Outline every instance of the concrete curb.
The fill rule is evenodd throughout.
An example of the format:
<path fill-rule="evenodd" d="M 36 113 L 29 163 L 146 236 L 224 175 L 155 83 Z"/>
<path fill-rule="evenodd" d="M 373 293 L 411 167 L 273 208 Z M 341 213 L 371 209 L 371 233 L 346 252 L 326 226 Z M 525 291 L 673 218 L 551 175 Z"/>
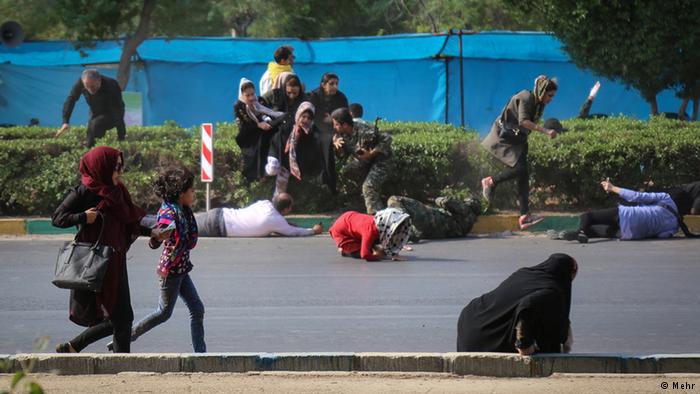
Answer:
<path fill-rule="evenodd" d="M 645 374 L 700 373 L 700 354 L 654 355 L 643 356 L 554 354 L 548 354 L 526 357 L 503 353 L 248 353 L 171 354 L 163 353 L 139 354 L 30 354 L 0 355 L 0 364 L 7 365 L 3 372 L 12 373 L 22 370 L 22 365 L 33 365 L 32 372 L 72 375 L 113 374 L 123 372 L 200 372 L 207 373 L 228 372 L 239 373 L 257 371 L 278 371 L 301 372 L 323 371 L 342 372 L 405 372 L 444 373 L 498 377 L 542 377 L 557 373 L 598 374 Z"/>
<path fill-rule="evenodd" d="M 17 218 L 15 219 L 0 219 L 0 235 L 33 235 L 72 234 L 76 231 L 74 227 L 63 229 L 52 226 L 49 219 L 29 219 Z M 518 214 L 505 214 L 501 215 L 491 215 L 479 216 L 470 234 L 484 234 L 501 233 L 507 231 L 518 231 Z M 578 215 L 549 215 L 540 223 L 530 228 L 528 232 L 539 232 L 551 229 L 558 231 L 576 229 L 578 225 Z M 336 216 L 324 215 L 303 215 L 295 216 L 288 216 L 289 221 L 299 226 L 310 227 L 319 222 L 323 224 L 324 229 L 328 229 L 335 220 Z M 683 218 L 691 232 L 700 233 L 700 215 L 689 215 Z"/>
<path fill-rule="evenodd" d="M 25 219 L 0 219 L 0 235 L 24 235 L 27 233 L 26 230 Z"/>

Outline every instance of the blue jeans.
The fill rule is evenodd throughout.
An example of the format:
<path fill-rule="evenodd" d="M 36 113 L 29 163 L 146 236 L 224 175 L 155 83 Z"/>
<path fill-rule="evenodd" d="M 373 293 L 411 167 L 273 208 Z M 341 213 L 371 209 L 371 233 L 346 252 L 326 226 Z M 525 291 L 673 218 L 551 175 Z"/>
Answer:
<path fill-rule="evenodd" d="M 191 335 L 193 347 L 195 352 L 206 352 L 206 345 L 204 339 L 203 316 L 204 318 L 204 306 L 188 273 L 184 275 L 170 276 L 160 279 L 160 297 L 158 306 L 155 311 L 137 323 L 132 330 L 131 340 L 134 341 L 140 336 L 158 325 L 168 320 L 172 314 L 178 295 L 181 297 L 188 307 L 190 315 Z"/>

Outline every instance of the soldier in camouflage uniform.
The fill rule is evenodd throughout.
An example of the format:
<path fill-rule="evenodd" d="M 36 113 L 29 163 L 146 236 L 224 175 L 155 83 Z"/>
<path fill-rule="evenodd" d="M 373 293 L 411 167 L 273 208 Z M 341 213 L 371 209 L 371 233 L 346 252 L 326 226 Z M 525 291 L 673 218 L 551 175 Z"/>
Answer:
<path fill-rule="evenodd" d="M 470 198 L 463 201 L 452 197 L 439 197 L 435 199 L 435 207 L 429 206 L 409 197 L 399 196 L 391 196 L 387 203 L 388 207 L 399 209 L 409 214 L 412 220 L 413 240 L 463 237 L 468 234 L 481 211 L 481 207 L 478 199 Z"/>
<path fill-rule="evenodd" d="M 391 145 L 392 139 L 389 134 L 378 132 L 375 128 L 364 123 L 354 122 L 348 108 L 339 108 L 332 113 L 333 126 L 336 133 L 333 137 L 333 144 L 337 157 L 349 159 L 340 172 L 344 175 L 356 179 L 363 179 L 362 186 L 362 192 L 368 214 L 373 214 L 385 207 L 380 194 L 382 186 L 389 176 L 391 167 Z"/>

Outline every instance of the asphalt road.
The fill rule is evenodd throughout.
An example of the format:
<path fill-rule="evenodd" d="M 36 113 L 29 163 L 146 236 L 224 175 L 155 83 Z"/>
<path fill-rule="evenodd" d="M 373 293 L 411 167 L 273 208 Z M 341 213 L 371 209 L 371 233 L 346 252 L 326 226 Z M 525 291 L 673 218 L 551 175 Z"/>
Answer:
<path fill-rule="evenodd" d="M 585 245 L 550 240 L 540 236 L 518 236 L 437 241 L 414 245 L 415 251 L 406 253 L 409 261 L 372 263 L 340 257 L 330 237 L 319 236 L 311 238 L 201 239 L 192 256 L 195 267 L 192 276 L 205 305 L 206 340 L 209 352 L 326 352 L 405 351 L 445 352 L 455 350 L 457 316 L 470 299 L 494 288 L 517 268 L 538 263 L 554 252 L 569 253 L 577 259 L 581 268 L 575 281 L 571 317 L 577 353 L 627 353 L 631 354 L 700 353 L 697 331 L 700 326 L 700 240 L 679 239 L 632 242 L 602 240 Z M 60 239 L 0 239 L 0 353 L 31 352 L 34 338 L 50 335 L 52 344 L 72 338 L 81 328 L 70 322 L 67 315 L 68 292 L 50 284 Z M 137 321 L 157 305 L 158 289 L 155 270 L 159 252 L 149 250 L 143 237 L 136 242 L 129 254 L 129 272 L 133 307 Z M 136 352 L 191 352 L 187 309 L 180 300 L 171 319 L 140 338 L 131 348 Z M 105 352 L 106 339 L 85 349 L 92 352 Z"/>

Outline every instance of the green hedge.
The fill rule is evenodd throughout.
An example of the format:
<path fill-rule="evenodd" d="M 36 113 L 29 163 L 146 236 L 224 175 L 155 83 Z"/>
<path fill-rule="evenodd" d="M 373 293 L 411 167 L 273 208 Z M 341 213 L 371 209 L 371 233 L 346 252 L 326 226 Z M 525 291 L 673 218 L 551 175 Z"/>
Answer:
<path fill-rule="evenodd" d="M 700 122 L 686 122 L 655 117 L 647 122 L 628 118 L 612 118 L 596 120 L 570 120 L 564 124 L 571 130 L 551 141 L 539 132 L 531 141 L 530 148 L 532 198 L 541 207 L 596 207 L 613 203 L 615 198 L 605 194 L 598 183 L 607 177 L 617 185 L 635 189 L 642 188 L 646 181 L 652 180 L 659 185 L 670 185 L 684 183 L 700 179 Z"/>
<path fill-rule="evenodd" d="M 571 131 L 551 141 L 535 132 L 530 143 L 531 183 L 533 208 L 581 209 L 610 203 L 596 182 L 606 177 L 621 185 L 637 188 L 646 180 L 653 179 L 658 183 L 682 183 L 700 178 L 700 124 L 653 118 L 650 122 L 622 118 L 597 120 L 572 120 L 564 123 Z M 381 123 L 381 129 L 394 135 L 395 174 L 385 187 L 384 195 L 403 194 L 425 201 L 445 193 L 464 196 L 472 189 L 478 191 L 481 177 L 500 171 L 503 167 L 480 148 L 477 133 L 437 123 Z M 59 139 L 52 138 L 56 129 L 34 127 L 0 128 L 0 215 L 50 215 L 68 189 L 78 183 L 78 161 L 87 150 L 83 145 L 85 128 L 76 127 Z M 200 149 L 199 129 L 186 129 L 167 123 L 161 126 L 128 128 L 126 141 L 117 141 L 114 130 L 98 142 L 124 151 L 127 168 L 124 179 L 135 200 L 151 212 L 160 204 L 151 191 L 150 182 L 159 170 L 171 164 L 182 163 L 198 173 Z M 215 181 L 212 185 L 212 206 L 241 206 L 261 198 L 269 198 L 274 187 L 274 178 L 247 185 L 240 173 L 241 154 L 233 138 L 237 132 L 235 124 L 218 124 L 215 128 Z M 347 209 L 363 209 L 359 182 L 340 177 L 338 185 L 339 194 L 333 195 L 316 180 L 305 180 L 301 183 L 290 182 L 290 191 L 296 198 L 295 212 L 337 212 Z M 499 187 L 494 207 L 513 209 L 516 205 L 514 184 L 508 183 Z M 204 206 L 204 184 L 196 183 L 199 194 L 196 210 Z"/>
<path fill-rule="evenodd" d="M 88 151 L 83 146 L 85 128 L 75 127 L 59 139 L 53 138 L 56 129 L 34 127 L 0 128 L 0 159 L 3 164 L 0 170 L 0 215 L 50 215 L 68 190 L 79 182 L 78 165 L 80 157 Z M 410 158 L 410 162 L 397 161 L 397 175 L 386 188 L 387 194 L 400 193 L 426 198 L 434 197 L 447 185 L 457 193 L 464 193 L 470 171 L 463 171 L 471 165 L 463 153 L 469 151 L 478 151 L 476 134 L 463 132 L 452 127 L 438 124 L 402 123 L 384 123 L 382 128 L 395 134 L 394 148 L 396 156 Z M 106 137 L 97 143 L 123 150 L 127 167 L 123 178 L 135 201 L 150 211 L 157 209 L 159 202 L 151 191 L 150 183 L 159 170 L 177 162 L 199 172 L 200 144 L 198 129 L 183 129 L 171 124 L 161 126 L 128 128 L 126 141 L 117 141 L 114 131 L 108 132 Z M 217 124 L 215 128 L 215 181 L 212 185 L 212 206 L 241 206 L 261 198 L 270 198 L 274 187 L 274 178 L 269 178 L 247 185 L 240 172 L 242 158 L 234 139 L 237 132 L 235 124 Z M 351 180 L 340 178 L 338 184 L 339 194 L 333 195 L 317 180 L 305 180 L 301 183 L 290 182 L 290 190 L 296 198 L 295 212 L 336 212 L 346 209 L 363 209 L 359 185 Z M 196 210 L 204 207 L 204 186 L 197 179 L 198 198 Z"/>

